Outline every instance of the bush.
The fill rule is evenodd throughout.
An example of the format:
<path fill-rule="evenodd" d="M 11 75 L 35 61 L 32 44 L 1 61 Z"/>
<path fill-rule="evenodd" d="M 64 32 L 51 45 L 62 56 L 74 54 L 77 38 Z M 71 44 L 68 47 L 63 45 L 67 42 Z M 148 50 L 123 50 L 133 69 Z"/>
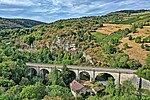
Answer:
<path fill-rule="evenodd" d="M 142 50 L 143 49 L 145 48 L 143 43 L 141 46 Z"/>
<path fill-rule="evenodd" d="M 45 90 L 45 86 L 42 84 L 38 82 L 34 85 L 31 85 L 27 86 L 21 90 L 23 91 L 20 93 L 20 99 L 26 99 L 24 98 L 33 99 L 40 100 L 44 97 L 46 93 Z"/>
<path fill-rule="evenodd" d="M 132 69 L 137 69 L 142 66 L 139 61 L 131 60 L 127 62 L 127 63 L 131 70 Z"/>
<path fill-rule="evenodd" d="M 48 92 L 48 96 L 53 97 L 58 97 L 56 96 L 63 98 L 68 100 L 70 97 L 72 97 L 72 95 L 69 89 L 68 88 L 57 85 L 50 85 L 52 86 L 47 86 L 46 89 L 47 94 Z M 68 98 L 68 99 L 67 99 L 67 98 Z"/>
<path fill-rule="evenodd" d="M 150 80 L 150 69 L 144 68 L 139 68 L 137 72 L 138 76 L 142 77 L 148 80 Z"/>
<path fill-rule="evenodd" d="M 128 39 L 131 40 L 133 39 L 131 35 L 130 34 Z"/>
<path fill-rule="evenodd" d="M 135 39 L 136 44 L 137 43 L 141 43 L 141 36 L 137 37 Z"/>
<path fill-rule="evenodd" d="M 127 43 L 123 44 L 123 45 L 125 49 L 129 48 L 128 43 Z"/>
<path fill-rule="evenodd" d="M 150 46 L 147 44 L 145 44 L 145 49 L 146 51 L 150 51 Z"/>
<path fill-rule="evenodd" d="M 135 33 L 136 31 L 136 26 L 133 24 L 131 28 L 131 32 Z"/>
<path fill-rule="evenodd" d="M 150 43 L 150 34 L 149 36 L 144 38 L 143 41 L 145 43 Z"/>

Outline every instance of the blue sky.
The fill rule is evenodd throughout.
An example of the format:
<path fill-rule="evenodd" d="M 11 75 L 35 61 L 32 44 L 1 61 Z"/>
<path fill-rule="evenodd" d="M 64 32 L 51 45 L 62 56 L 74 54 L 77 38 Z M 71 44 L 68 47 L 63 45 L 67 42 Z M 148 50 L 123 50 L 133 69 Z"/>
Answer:
<path fill-rule="evenodd" d="M 13 18 L 24 18 L 42 21 L 46 22 L 50 22 L 55 21 L 60 19 L 73 18 L 85 16 L 102 15 L 106 14 L 110 12 L 118 10 L 131 9 L 150 9 L 150 0 L 0 0 L 0 17 Z"/>

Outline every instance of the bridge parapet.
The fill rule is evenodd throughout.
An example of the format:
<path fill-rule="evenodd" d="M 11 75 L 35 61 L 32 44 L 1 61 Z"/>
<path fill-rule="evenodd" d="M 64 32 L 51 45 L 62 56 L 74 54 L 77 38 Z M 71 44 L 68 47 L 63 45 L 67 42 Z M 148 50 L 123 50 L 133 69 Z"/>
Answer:
<path fill-rule="evenodd" d="M 138 87 L 140 83 L 139 82 L 139 78 L 136 78 L 135 80 L 134 76 L 137 74 L 135 74 L 136 70 L 124 69 L 115 69 L 117 68 L 113 69 L 112 68 L 92 67 L 89 66 L 85 67 L 77 66 L 67 65 L 67 68 L 69 68 L 69 70 L 73 71 L 76 75 L 76 79 L 80 80 L 80 73 L 85 71 L 85 72 L 89 73 L 90 77 L 90 81 L 95 81 L 96 76 L 101 73 L 105 73 L 109 74 L 114 77 L 115 81 L 115 84 L 118 85 L 122 83 L 122 82 L 126 80 L 130 80 L 133 84 L 134 85 L 137 87 Z M 58 70 L 61 70 L 63 67 L 63 65 L 58 65 L 46 64 L 30 63 L 26 63 L 26 64 L 29 68 L 33 68 L 38 72 L 43 69 L 45 69 L 49 71 L 50 73 L 55 66 Z M 134 81 L 132 81 L 132 80 L 134 77 Z M 142 86 L 144 86 L 143 84 Z"/>
<path fill-rule="evenodd" d="M 133 74 L 135 74 L 136 70 L 124 69 L 110 68 L 103 68 L 101 67 L 97 68 L 99 67 L 94 67 L 88 66 L 84 67 L 80 66 L 79 68 L 79 66 L 71 65 L 67 65 L 67 69 L 68 68 L 72 70 L 81 70 L 90 71 L 101 72 L 105 72 L 118 73 Z M 48 67 L 52 68 L 57 67 L 59 69 L 60 69 L 64 66 L 63 65 L 55 64 L 54 65 L 50 64 L 45 64 L 31 63 L 26 63 L 26 65 L 30 67 L 30 66 L 35 68 L 38 67 L 43 68 L 41 67 L 46 68 L 50 68 Z"/>

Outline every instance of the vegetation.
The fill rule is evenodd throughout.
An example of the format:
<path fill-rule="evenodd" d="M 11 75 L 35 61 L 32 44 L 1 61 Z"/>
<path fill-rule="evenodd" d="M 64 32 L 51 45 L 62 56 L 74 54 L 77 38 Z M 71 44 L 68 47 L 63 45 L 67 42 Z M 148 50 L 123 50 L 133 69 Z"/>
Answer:
<path fill-rule="evenodd" d="M 143 90 L 136 91 L 136 90 L 133 85 L 132 85 L 130 81 L 124 81 L 122 85 L 120 87 L 116 88 L 115 89 L 115 85 L 112 79 L 111 78 L 108 80 L 108 84 L 106 85 L 106 89 L 104 90 L 105 94 L 106 95 L 102 95 L 98 94 L 94 96 L 90 96 L 87 100 L 94 100 L 92 99 L 96 100 L 100 100 L 98 99 L 105 100 L 133 100 L 131 99 L 137 100 L 141 99 L 142 100 L 146 100 L 150 98 L 147 93 L 145 96 L 141 96 L 141 94 L 138 94 L 140 93 L 138 92 Z"/>
<path fill-rule="evenodd" d="M 146 79 L 150 80 L 150 54 L 149 54 L 146 60 L 146 62 L 145 66 L 144 66 L 141 68 L 139 68 L 137 73 L 140 77 L 144 77 Z"/>
<path fill-rule="evenodd" d="M 133 39 L 131 35 L 129 35 L 129 40 L 132 40 Z"/>
<path fill-rule="evenodd" d="M 101 43 L 103 40 L 107 35 L 102 33 L 96 32 L 92 32 L 92 35 L 94 35 L 98 43 Z"/>
<path fill-rule="evenodd" d="M 126 43 L 123 45 L 125 49 L 129 48 L 128 43 Z"/>
<path fill-rule="evenodd" d="M 141 43 L 141 37 L 136 37 L 135 40 L 136 43 Z"/>
<path fill-rule="evenodd" d="M 144 38 L 139 36 L 134 39 L 130 34 L 131 33 L 136 34 L 138 28 L 142 28 L 149 25 L 149 13 L 144 14 L 145 11 L 120 11 L 122 12 L 111 13 L 104 16 L 96 16 L 77 18 L 73 19 L 61 20 L 51 23 L 47 24 L 41 24 L 37 26 L 38 22 L 29 22 L 30 25 L 25 25 L 29 21 L 21 20 L 15 20 L 15 26 L 10 19 L 9 26 L 0 24 L 0 90 L 0 100 L 13 100 L 32 99 L 37 100 L 46 99 L 53 99 L 74 100 L 73 96 L 69 87 L 70 82 L 76 77 L 65 65 L 72 65 L 97 66 L 115 68 L 121 68 L 134 69 L 138 70 L 136 74 L 150 81 L 150 55 L 148 55 L 145 64 L 141 64 L 138 60 L 130 59 L 129 55 L 123 53 L 123 51 L 118 48 L 121 39 L 127 37 L 129 34 L 129 40 L 133 40 L 137 43 L 143 43 L 141 46 L 144 49 L 148 51 L 150 47 L 149 45 L 145 43 L 149 43 L 149 36 Z M 137 100 L 139 99 L 146 100 L 150 99 L 148 95 L 150 91 L 142 90 L 137 91 L 132 85 L 129 81 L 125 81 L 123 84 L 118 87 L 115 86 L 113 79 L 109 79 L 106 86 L 101 83 L 94 83 L 95 86 L 99 86 L 105 89 L 93 96 L 89 95 L 84 95 L 79 99 L 96 100 L 102 99 L 107 100 L 130 100 L 132 99 Z M 43 71 L 44 74 L 37 73 L 34 69 L 28 69 L 26 65 L 27 62 L 37 63 L 60 64 L 64 65 L 61 71 L 60 71 L 55 67 L 51 73 L 47 71 Z M 131 24 L 133 24 L 131 28 L 120 29 L 108 35 L 96 31 L 100 29 L 104 23 Z M 125 42 L 124 47 L 125 49 L 129 48 L 129 44 Z M 131 14 L 137 12 L 143 12 L 138 15 Z M 139 92 L 143 92 L 142 98 Z M 31 28 L 23 28 L 25 27 L 33 27 Z M 0 21 L 4 19 L 0 18 Z M 24 25 L 20 24 L 24 22 Z M 1 30 L 2 29 L 8 29 L 6 30 Z M 120 14 L 123 12 L 124 14 Z"/>
<path fill-rule="evenodd" d="M 27 19 L 15 19 L 1 18 L 0 16 L 0 30 L 7 29 L 23 28 L 30 28 L 36 25 L 42 24 L 43 22 L 36 21 Z"/>

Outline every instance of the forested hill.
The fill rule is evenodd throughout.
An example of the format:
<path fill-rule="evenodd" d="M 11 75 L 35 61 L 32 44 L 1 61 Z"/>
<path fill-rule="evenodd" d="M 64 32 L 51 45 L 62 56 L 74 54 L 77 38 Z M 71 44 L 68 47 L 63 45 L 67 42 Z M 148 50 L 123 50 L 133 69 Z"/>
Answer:
<path fill-rule="evenodd" d="M 112 14 L 120 14 L 118 13 L 122 14 L 120 13 L 124 14 L 122 13 L 127 14 L 131 14 L 140 13 L 149 12 L 150 10 L 146 10 L 143 9 L 139 10 L 122 10 L 109 13 Z"/>
<path fill-rule="evenodd" d="M 109 14 L 102 16 L 96 16 L 77 18 L 62 20 L 47 24 L 43 24 L 37 25 L 31 28 L 21 28 L 4 30 L 0 30 L 0 100 L 150 100 L 150 91 L 143 89 L 144 85 L 140 85 L 140 83 L 145 84 L 144 80 L 147 79 L 146 81 L 150 80 L 150 12 L 142 12 L 138 13 L 134 13 L 130 14 L 126 13 L 113 14 Z M 136 74 L 144 79 L 139 78 L 139 82 L 135 82 L 135 76 L 131 76 L 124 78 L 129 80 L 129 81 L 119 82 L 122 83 L 118 86 L 114 85 L 117 81 L 108 73 L 100 73 L 95 77 L 95 81 L 89 82 L 90 78 L 90 74 L 84 71 L 80 72 L 79 78 L 86 81 L 82 81 L 81 85 L 77 83 L 74 84 L 76 76 L 74 72 L 68 69 L 65 65 L 86 66 L 84 67 L 90 66 L 94 68 L 102 67 L 105 68 L 114 68 L 117 70 L 118 68 L 125 69 L 130 69 L 137 70 Z M 26 65 L 27 62 L 33 63 L 58 64 L 64 65 L 60 72 L 54 65 L 54 67 L 50 74 L 49 71 L 45 69 L 41 69 L 38 73 L 35 69 L 29 69 Z M 20 25 L 19 27 L 24 27 L 28 21 L 20 21 L 14 20 L 17 22 L 9 22 L 8 26 L 13 27 L 16 25 Z M 79 97 L 75 98 L 71 95 L 71 90 L 75 91 L 79 91 Z M 69 87 L 71 82 L 73 83 L 73 87 L 78 86 L 82 88 L 76 89 Z M 135 83 L 135 85 L 139 84 L 139 89 L 135 88 L 130 81 L 130 80 Z M 98 90 L 97 92 L 89 93 L 88 91 L 94 90 Z M 24 26 L 15 23 L 22 22 Z M 124 74 L 120 74 L 120 77 L 124 76 Z M 88 92 L 84 92 L 85 89 Z M 146 87 L 149 89 L 149 86 Z"/>
<path fill-rule="evenodd" d="M 23 28 L 28 28 L 32 27 L 36 25 L 43 24 L 43 22 L 36 21 L 28 19 L 12 19 L 4 18 L 0 17 L 0 30 L 7 29 Z"/>
<path fill-rule="evenodd" d="M 150 11 L 140 11 L 142 12 L 137 11 L 139 13 L 125 14 L 109 14 L 102 16 L 94 16 L 61 20 L 52 23 L 46 24 L 42 24 L 35 26 L 31 28 L 8 30 L 4 30 L 0 31 L 0 45 L 4 45 L 4 47 L 10 46 L 15 47 L 23 53 L 26 57 L 26 62 L 41 63 L 59 64 L 70 65 L 86 65 L 106 67 L 119 68 L 125 68 L 134 69 L 143 68 L 139 70 L 148 74 L 142 74 L 141 76 L 147 79 L 150 79 L 149 75 L 149 70 L 143 69 L 150 66 Z M 29 56 L 33 54 L 35 56 Z M 1 59 L 5 61 L 2 57 Z M 129 11 L 132 12 L 134 11 Z"/>

